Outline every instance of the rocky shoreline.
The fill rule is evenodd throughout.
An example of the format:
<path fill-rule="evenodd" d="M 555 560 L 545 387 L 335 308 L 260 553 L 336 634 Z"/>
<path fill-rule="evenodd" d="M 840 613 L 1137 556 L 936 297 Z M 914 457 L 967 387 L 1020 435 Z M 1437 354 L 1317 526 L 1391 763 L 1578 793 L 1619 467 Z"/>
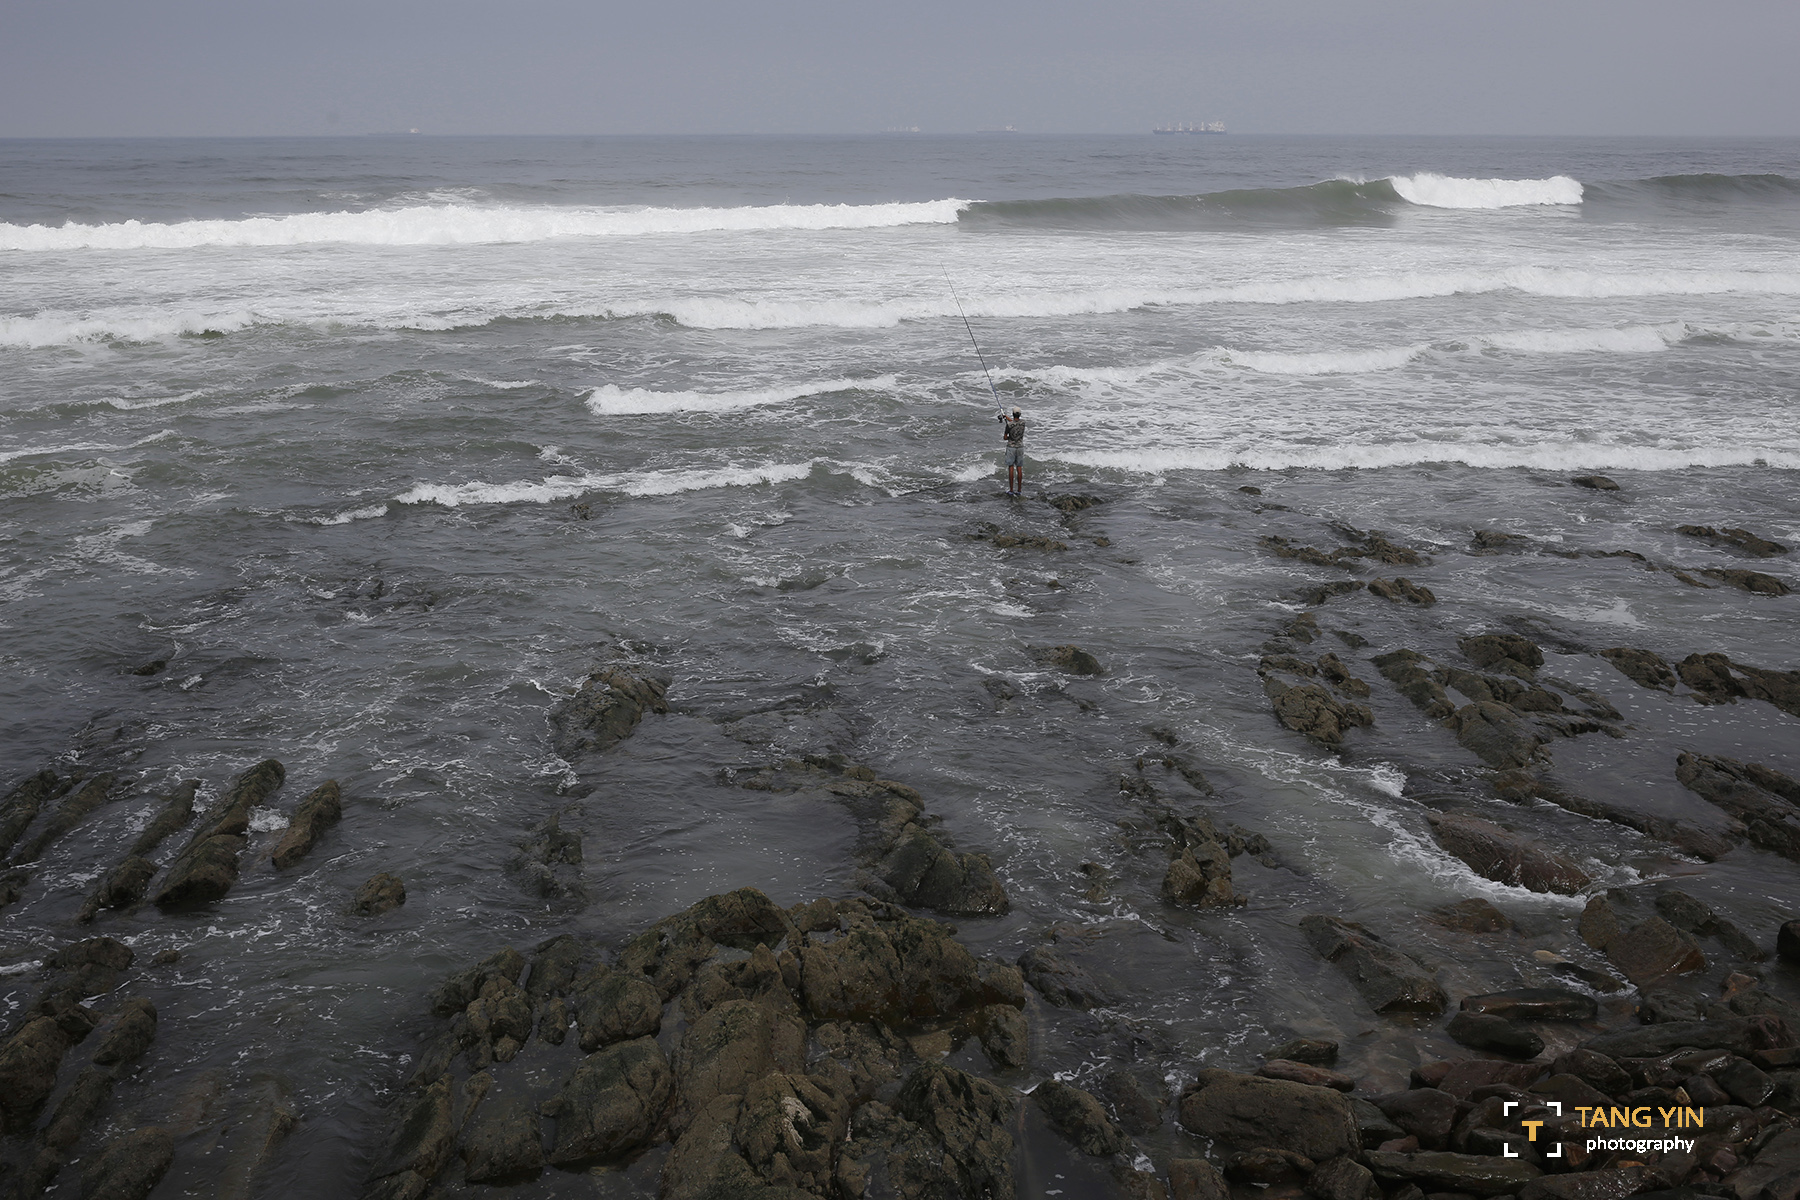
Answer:
<path fill-rule="evenodd" d="M 1353 1036 L 1235 1044 L 1168 1070 L 1173 1043 L 1128 1009 L 1130 964 L 1106 923 L 1041 922 L 1009 895 L 1004 851 L 951 833 L 926 793 L 831 745 L 782 755 L 778 736 L 831 707 L 821 692 L 714 719 L 750 756 L 712 765 L 720 788 L 827 809 L 853 825 L 852 892 L 817 892 L 783 906 L 754 886 L 713 894 L 620 939 L 590 931 L 579 802 L 529 830 L 498 864 L 521 894 L 554 906 L 553 936 L 501 945 L 396 1010 L 393 1024 L 419 1040 L 405 1072 L 385 1079 L 387 1128 L 366 1130 L 362 1195 L 381 1200 L 587 1192 L 669 1200 L 1010 1200 L 1019 1195 L 1121 1196 L 1137 1200 L 1626 1200 L 1796 1200 L 1800 1187 L 1800 921 L 1748 929 L 1667 878 L 1609 883 L 1577 846 L 1550 843 L 1510 815 L 1540 808 L 1626 830 L 1674 864 L 1708 864 L 1734 854 L 1769 855 L 1792 885 L 1800 858 L 1800 781 L 1766 763 L 1674 749 L 1666 774 L 1709 815 L 1675 815 L 1579 794 L 1555 770 L 1562 746 L 1634 736 L 1620 697 L 1551 670 L 1577 654 L 1605 664 L 1623 684 L 1714 709 L 1743 703 L 1800 718 L 1800 675 L 1693 645 L 1682 658 L 1639 645 L 1569 647 L 1532 623 L 1469 630 L 1450 587 L 1422 575 L 1443 552 L 1341 524 L 1325 550 L 1285 534 L 1260 535 L 1254 551 L 1305 573 L 1246 670 L 1260 684 L 1272 725 L 1346 761 L 1398 710 L 1417 715 L 1420 745 L 1456 746 L 1482 765 L 1436 795 L 1423 768 L 1411 782 L 1435 845 L 1483 880 L 1565 904 L 1522 921 L 1481 897 L 1415 914 L 1437 956 L 1405 925 L 1300 909 L 1284 922 L 1374 1026 Z M 58 1194 L 137 1200 L 151 1195 L 204 1125 L 222 1157 L 204 1172 L 220 1197 L 268 1195 L 267 1170 L 304 1116 L 278 1079 L 194 1101 L 139 1076 L 160 1015 L 148 992 L 179 951 L 140 957 L 107 923 L 143 911 L 180 919 L 228 901 L 244 874 L 291 871 L 337 840 L 358 799 L 332 779 L 290 784 L 279 760 L 244 767 L 196 817 L 199 779 L 168 788 L 141 829 L 112 829 L 104 815 L 141 790 L 129 771 L 54 764 L 18 782 L 0 803 L 0 908 L 33 903 L 46 856 L 79 829 L 106 841 L 104 867 L 7 962 L 18 982 L 0 1041 L 0 1200 Z M 1153 725 L 1107 760 L 1120 856 L 1086 859 L 1070 888 L 1098 915 L 1125 896 L 1144 911 L 1223 921 L 1288 865 L 1276 832 L 1228 822 L 1203 753 Z M 682 715 L 681 685 L 649 654 L 620 650 L 548 713 L 548 743 L 582 782 L 563 793 L 577 803 L 645 723 Z M 1103 497 L 1072 492 L 964 532 L 1013 563 L 1115 549 Z M 989 675 L 978 695 L 996 713 L 1039 702 L 1099 710 L 1109 664 L 1078 644 L 1028 646 L 1036 680 Z M 1634 556 L 1658 576 L 1758 603 L 1792 603 L 1782 579 L 1736 568 L 1684 568 Z M 380 869 L 338 899 L 343 921 L 405 920 L 408 880 Z M 1445 966 L 1459 946 L 1515 962 L 1519 986 L 1475 991 Z M 1690 525 L 1679 536 L 1765 560 L 1787 551 L 1746 529 Z M 972 945 L 959 925 L 1015 920 L 1027 948 L 1001 956 Z M 1480 531 L 1466 555 L 1563 553 L 1499 531 Z M 1370 604 L 1406 632 L 1375 642 L 1338 614 Z M 1593 1147 L 1620 1138 L 1667 1148 Z"/>

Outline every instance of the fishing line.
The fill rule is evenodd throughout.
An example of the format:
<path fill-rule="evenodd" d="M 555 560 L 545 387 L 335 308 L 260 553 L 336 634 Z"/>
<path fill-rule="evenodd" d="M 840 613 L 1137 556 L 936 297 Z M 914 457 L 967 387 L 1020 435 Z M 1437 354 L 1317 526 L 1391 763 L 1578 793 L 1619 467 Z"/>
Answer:
<path fill-rule="evenodd" d="M 946 269 L 941 268 L 948 287 L 961 317 L 982 367 L 991 392 L 997 404 L 1004 408 L 1004 403 L 999 396 L 985 360 L 968 319 Z"/>

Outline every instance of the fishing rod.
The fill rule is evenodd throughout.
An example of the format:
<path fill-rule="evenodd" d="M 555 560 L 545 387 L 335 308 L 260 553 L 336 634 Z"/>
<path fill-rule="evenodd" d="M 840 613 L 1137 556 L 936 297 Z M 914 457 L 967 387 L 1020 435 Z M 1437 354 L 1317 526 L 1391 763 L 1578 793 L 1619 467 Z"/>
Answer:
<path fill-rule="evenodd" d="M 997 404 L 1004 408 L 1004 403 L 1000 398 L 976 338 L 946 269 L 941 268 L 948 287 L 982 367 L 991 392 Z"/>

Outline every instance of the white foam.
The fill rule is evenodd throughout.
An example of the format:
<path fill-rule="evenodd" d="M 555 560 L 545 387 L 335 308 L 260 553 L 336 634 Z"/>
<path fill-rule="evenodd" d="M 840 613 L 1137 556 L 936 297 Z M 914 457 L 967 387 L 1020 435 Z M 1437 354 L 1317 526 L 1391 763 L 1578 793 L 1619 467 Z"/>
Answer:
<path fill-rule="evenodd" d="M 1672 344 L 1682 340 L 1689 334 L 1686 326 L 1678 323 L 1670 325 L 1583 329 L 1537 330 L 1485 335 L 1480 340 L 1487 345 L 1499 349 L 1530 353 L 1556 354 L 1590 352 L 1625 353 L 1648 353 L 1665 351 Z"/>
<path fill-rule="evenodd" d="M 1582 203 L 1583 187 L 1576 179 L 1561 175 L 1543 179 L 1460 178 L 1430 173 L 1391 177 L 1389 183 L 1403 199 L 1415 205 L 1453 209 L 1490 209 L 1520 206 L 1573 205 Z"/>
<path fill-rule="evenodd" d="M 45 455 L 94 452 L 116 452 L 139 447 L 174 435 L 174 429 L 163 429 L 154 434 L 123 445 L 85 443 L 43 447 L 31 447 L 8 451 L 0 451 L 0 462 L 6 462 L 21 458 Z"/>
<path fill-rule="evenodd" d="M 633 496 L 659 496 L 716 488 L 749 486 L 790 481 L 808 476 L 821 461 L 816 459 L 804 463 L 770 464 L 765 466 L 656 471 L 613 475 L 586 473 L 579 476 L 559 475 L 540 480 L 499 484 L 477 481 L 460 484 L 421 484 L 394 498 L 401 504 L 433 503 L 447 507 L 490 504 L 527 503 L 545 504 L 595 491 L 611 491 Z"/>
<path fill-rule="evenodd" d="M 320 516 L 297 518 L 301 522 L 324 526 L 335 526 L 348 524 L 358 520 L 373 519 L 387 515 L 389 508 L 387 502 L 382 504 L 341 512 L 328 516 Z"/>
<path fill-rule="evenodd" d="M 1425 344 L 1404 347 L 1355 351 L 1332 351 L 1290 354 L 1234 350 L 1219 355 L 1222 362 L 1247 368 L 1260 373 L 1296 376 L 1309 376 L 1368 373 L 1396 369 L 1405 365 L 1429 349 Z"/>
<path fill-rule="evenodd" d="M 1641 470 L 1654 471 L 1700 467 L 1759 466 L 1800 470 L 1800 451 L 1777 451 L 1732 445 L 1668 448 L 1561 441 L 1532 444 L 1505 444 L 1421 440 L 1396 443 L 1277 446 L 1165 448 L 1122 451 L 1039 451 L 1037 457 L 1087 467 L 1154 474 L 1177 470 L 1217 471 L 1237 467 L 1264 470 L 1303 469 L 1337 470 L 1456 463 L 1483 469 L 1530 468 L 1551 471 Z"/>
<path fill-rule="evenodd" d="M 591 392 L 585 404 L 595 415 L 646 415 L 679 412 L 723 412 L 783 403 L 804 397 L 853 390 L 886 391 L 896 387 L 896 376 L 889 375 L 868 379 L 845 378 L 761 389 L 712 393 L 691 391 L 661 392 L 648 389 L 622 389 L 614 385 L 604 385 Z"/>
<path fill-rule="evenodd" d="M 237 332 L 256 323 L 255 315 L 243 310 L 224 313 L 176 313 L 147 315 L 135 313 L 120 313 L 101 316 L 45 315 L 0 318 L 0 347 L 38 348 L 87 342 L 109 341 L 154 342 L 184 335 Z"/>
<path fill-rule="evenodd" d="M 731 231 L 861 229 L 924 223 L 954 223 L 968 202 L 953 198 L 917 203 L 778 205 L 717 208 L 498 206 L 431 204 L 358 212 L 311 213 L 171 223 L 120 222 L 99 225 L 25 226 L 0 223 L 0 250 L 30 251 L 184 249 L 206 246 L 254 247 L 339 243 L 370 245 L 456 245 L 536 242 L 564 238 L 633 236 Z"/>

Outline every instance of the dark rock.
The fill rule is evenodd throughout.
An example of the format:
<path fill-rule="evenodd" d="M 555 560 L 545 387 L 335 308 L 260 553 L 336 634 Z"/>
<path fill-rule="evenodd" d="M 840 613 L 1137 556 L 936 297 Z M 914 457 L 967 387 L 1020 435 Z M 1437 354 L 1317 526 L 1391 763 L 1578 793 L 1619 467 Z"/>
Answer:
<path fill-rule="evenodd" d="M 1105 1006 L 1117 998 L 1112 984 L 1103 981 L 1050 946 L 1037 946 L 1024 953 L 1017 962 L 1026 980 L 1044 997 L 1045 1001 L 1056 1007 L 1086 1009 Z"/>
<path fill-rule="evenodd" d="M 545 1112 L 556 1119 L 556 1137 L 548 1161 L 557 1166 L 618 1157 L 650 1142 L 663 1125 L 674 1088 L 673 1074 L 660 1048 L 649 1037 L 613 1045 L 587 1058 L 566 1080 L 557 1096 L 547 1104 Z"/>
<path fill-rule="evenodd" d="M 1339 701 L 1325 688 L 1317 684 L 1289 685 L 1265 675 L 1264 688 L 1272 702 L 1277 719 L 1287 728 L 1302 733 L 1328 747 L 1341 747 L 1349 728 L 1373 726 L 1373 715 L 1367 706 Z"/>
<path fill-rule="evenodd" d="M 358 891 L 351 905 L 351 911 L 358 916 L 371 917 L 380 915 L 404 904 L 406 900 L 405 884 L 396 876 L 382 871 L 366 881 Z"/>
<path fill-rule="evenodd" d="M 51 769 L 44 769 L 15 786 L 0 803 L 0 860 L 5 857 L 41 811 L 43 805 L 66 792 L 73 781 L 64 781 Z"/>
<path fill-rule="evenodd" d="M 135 840 L 129 852 L 130 856 L 147 857 L 169 836 L 187 824 L 192 818 L 193 804 L 200 784 L 200 780 L 188 780 L 179 785 L 166 799 L 164 806 Z"/>
<path fill-rule="evenodd" d="M 276 869 L 284 869 L 298 862 L 308 854 L 325 831 L 341 819 L 341 788 L 335 780 L 327 780 L 306 797 L 294 812 L 288 828 L 272 854 L 272 862 Z"/>
<path fill-rule="evenodd" d="M 1526 678 L 1544 663 L 1543 651 L 1529 639 L 1515 634 L 1492 633 L 1462 638 L 1459 643 L 1460 651 L 1478 667 Z"/>
<path fill-rule="evenodd" d="M 145 1127 L 112 1139 L 84 1171 L 81 1200 L 144 1200 L 162 1179 L 172 1163 L 174 1154 L 174 1139 L 167 1130 L 157 1127 Z"/>
<path fill-rule="evenodd" d="M 1436 597 L 1428 588 L 1415 584 L 1403 576 L 1390 580 L 1376 578 L 1368 582 L 1368 591 L 1392 602 L 1403 602 L 1425 607 L 1436 605 Z"/>
<path fill-rule="evenodd" d="M 802 1000 L 813 1019 L 885 1020 L 891 1022 L 953 1016 L 993 1002 L 1006 1002 L 1004 978 L 980 964 L 940 924 L 895 913 L 887 920 L 854 926 L 832 943 L 808 942 L 798 956 Z"/>
<path fill-rule="evenodd" d="M 917 1070 L 905 1081 L 895 1102 L 899 1113 L 925 1130 L 943 1148 L 945 1165 L 952 1168 L 964 1196 L 984 1196 L 996 1200 L 1013 1200 L 1015 1189 L 1012 1172 L 1013 1140 L 1008 1129 L 1015 1105 L 1009 1093 L 995 1085 L 942 1064 L 928 1063 Z"/>
<path fill-rule="evenodd" d="M 1531 1090 L 1533 1094 L 1544 1096 L 1563 1105 L 1562 1111 L 1566 1113 L 1572 1112 L 1578 1107 L 1604 1106 L 1610 1102 L 1610 1096 L 1574 1074 L 1553 1074 L 1549 1078 L 1532 1085 Z"/>
<path fill-rule="evenodd" d="M 1224 1162 L 1225 1178 L 1235 1183 L 1257 1185 L 1272 1185 L 1279 1188 L 1290 1189 L 1317 1168 L 1317 1164 L 1304 1156 L 1288 1150 L 1272 1148 L 1260 1148 L 1228 1154 Z"/>
<path fill-rule="evenodd" d="M 1571 478 L 1570 482 L 1577 486 L 1593 490 L 1608 491 L 1617 491 L 1621 489 L 1615 481 L 1603 475 L 1585 475 Z"/>
<path fill-rule="evenodd" d="M 1104 669 L 1096 657 L 1079 647 L 1072 645 L 1064 645 L 1050 648 L 1041 652 L 1040 657 L 1046 664 L 1072 674 L 1090 676 L 1102 674 Z"/>
<path fill-rule="evenodd" d="M 1796 1045 L 1795 1034 L 1778 1017 L 1758 1016 L 1752 1017 L 1664 1023 L 1599 1035 L 1586 1044 L 1586 1049 L 1615 1059 L 1650 1058 L 1683 1048 L 1728 1050 L 1745 1057 L 1756 1051 Z"/>
<path fill-rule="evenodd" d="M 1061 1082 L 1053 1078 L 1041 1084 L 1031 1092 L 1032 1102 L 1048 1119 L 1053 1126 L 1084 1153 L 1094 1156 L 1107 1156 L 1121 1153 L 1128 1144 L 1124 1131 L 1111 1120 L 1098 1100 L 1086 1091 Z"/>
<path fill-rule="evenodd" d="M 1764 961 L 1768 955 L 1756 943 L 1733 924 L 1696 899 L 1676 889 L 1671 888 L 1659 891 L 1655 901 L 1658 913 L 1678 928 L 1695 935 L 1716 937 L 1733 955 L 1751 961 Z"/>
<path fill-rule="evenodd" d="M 584 950 L 580 940 L 570 935 L 559 935 L 536 946 L 524 987 L 534 1002 L 565 994 L 574 987 Z"/>
<path fill-rule="evenodd" d="M 1583 1080 L 1609 1096 L 1618 1096 L 1629 1090 L 1631 1085 L 1631 1075 L 1611 1057 L 1590 1048 L 1580 1048 L 1563 1055 L 1554 1061 L 1550 1070 L 1556 1075 L 1568 1074 Z"/>
<path fill-rule="evenodd" d="M 1776 951 L 1780 958 L 1788 962 L 1800 964 L 1800 920 L 1793 920 L 1784 923 L 1778 930 L 1776 945 Z"/>
<path fill-rule="evenodd" d="M 1503 1085 L 1520 1090 L 1530 1085 L 1543 1071 L 1543 1066 L 1533 1063 L 1517 1063 L 1486 1059 L 1470 1059 L 1451 1062 L 1440 1074 L 1434 1072 L 1433 1086 L 1461 1100 L 1469 1099 L 1477 1089 L 1495 1085 Z M 1415 1075 L 1424 1072 L 1426 1067 L 1415 1068 Z"/>
<path fill-rule="evenodd" d="M 1164 823 L 1175 839 L 1175 851 L 1162 883 L 1162 897 L 1169 902 L 1200 908 L 1230 905 L 1238 899 L 1233 889 L 1230 862 L 1230 850 L 1210 821 L 1201 815 L 1186 819 L 1172 818 Z"/>
<path fill-rule="evenodd" d="M 1677 758 L 1677 778 L 1683 785 L 1743 824 L 1746 835 L 1753 844 L 1800 863 L 1800 808 L 1775 798 L 1784 795 L 1791 780 L 1767 768 L 1726 758 L 1682 753 Z"/>
<path fill-rule="evenodd" d="M 1529 1181 L 1520 1191 L 1518 1200 L 1624 1200 L 1643 1189 L 1645 1170 L 1642 1165 L 1558 1175 L 1548 1175 Z"/>
<path fill-rule="evenodd" d="M 1318 1066 L 1329 1066 L 1337 1062 L 1340 1047 L 1336 1041 L 1300 1038 L 1289 1041 L 1268 1052 L 1264 1057 L 1271 1060 L 1280 1059 Z"/>
<path fill-rule="evenodd" d="M 1627 647 L 1620 647 L 1600 651 L 1600 655 L 1608 660 L 1622 673 L 1643 687 L 1672 691 L 1679 680 L 1674 670 L 1663 658 L 1651 651 Z"/>
<path fill-rule="evenodd" d="M 1424 1087 L 1397 1093 L 1373 1097 L 1371 1103 L 1401 1131 L 1418 1139 L 1418 1144 L 1428 1149 L 1446 1148 L 1458 1114 L 1458 1102 L 1456 1097 L 1440 1089 Z"/>
<path fill-rule="evenodd" d="M 1365 1160 L 1378 1178 L 1392 1182 L 1410 1182 L 1437 1192 L 1446 1191 L 1481 1197 L 1517 1194 L 1525 1185 L 1541 1176 L 1540 1169 L 1520 1159 L 1471 1155 L 1440 1151 L 1426 1151 L 1413 1154 L 1400 1154 L 1372 1150 L 1365 1155 Z"/>
<path fill-rule="evenodd" d="M 1541 893 L 1575 895 L 1592 882 L 1591 877 L 1571 860 L 1485 820 L 1456 814 L 1430 814 L 1428 818 L 1438 844 L 1484 878 Z"/>
<path fill-rule="evenodd" d="M 1253 1148 L 1274 1144 L 1317 1161 L 1355 1153 L 1359 1147 L 1357 1127 L 1346 1097 L 1334 1090 L 1216 1070 L 1202 1070 L 1196 1083 L 1184 1091 L 1179 1108 L 1181 1124 L 1191 1132 L 1234 1147 Z"/>
<path fill-rule="evenodd" d="M 1304 603 L 1315 606 L 1324 604 L 1337 597 L 1351 594 L 1363 590 L 1367 585 L 1361 580 L 1339 580 L 1324 584 L 1299 590 L 1296 594 Z"/>
<path fill-rule="evenodd" d="M 1262 489 L 1252 485 L 1242 485 L 1237 490 L 1242 493 L 1254 496 L 1259 496 L 1263 494 Z"/>
<path fill-rule="evenodd" d="M 1741 550 L 1755 557 L 1774 557 L 1784 555 L 1788 552 L 1788 548 L 1778 543 L 1759 537 L 1745 529 L 1728 527 L 1721 529 L 1708 526 L 1692 525 L 1682 525 L 1676 530 L 1680 534 Z"/>
<path fill-rule="evenodd" d="M 20 845 L 14 857 L 14 862 L 25 863 L 37 861 L 46 847 L 78 826 L 97 809 L 115 797 L 116 776 L 109 773 L 95 777 L 59 803 L 36 835 Z"/>
<path fill-rule="evenodd" d="M 1450 1021 L 1446 1031 L 1453 1040 L 1476 1049 L 1492 1051 L 1523 1059 L 1535 1058 L 1544 1048 L 1543 1040 L 1535 1034 L 1514 1024 L 1503 1017 L 1484 1013 L 1460 1011 Z"/>
<path fill-rule="evenodd" d="M 1371 660 L 1382 675 L 1413 704 L 1434 719 L 1447 717 L 1455 711 L 1442 685 L 1424 664 L 1432 663 L 1430 659 L 1412 650 L 1402 649 L 1375 657 Z"/>
<path fill-rule="evenodd" d="M 1722 568 L 1706 568 L 1699 571 L 1700 575 L 1718 580 L 1738 589 L 1755 594 L 1777 596 L 1789 595 L 1791 590 L 1787 584 L 1779 578 L 1763 573 L 1742 569 Z"/>
<path fill-rule="evenodd" d="M 1593 998 L 1585 994 L 1557 988 L 1526 988 L 1466 997 L 1459 1007 L 1465 1011 L 1498 1016 L 1512 1021 L 1592 1021 L 1597 1015 L 1597 1005 Z"/>
<path fill-rule="evenodd" d="M 544 1160 L 538 1116 L 530 1104 L 520 1099 L 490 1101 L 480 1109 L 463 1135 L 461 1151 L 465 1161 L 465 1177 L 473 1183 L 493 1182 L 533 1174 L 542 1169 Z"/>
<path fill-rule="evenodd" d="M 1353 1091 L 1357 1083 L 1351 1077 L 1324 1067 L 1278 1058 L 1266 1060 L 1255 1073 L 1261 1077 L 1287 1080 L 1312 1086 L 1327 1087 L 1343 1092 Z"/>
<path fill-rule="evenodd" d="M 1492 701 L 1483 701 L 1464 706 L 1451 714 L 1446 723 L 1460 742 L 1490 766 L 1501 769 L 1522 768 L 1533 762 L 1545 740 L 1524 723 L 1512 707 Z"/>
<path fill-rule="evenodd" d="M 1166 1099 L 1159 1088 L 1154 1091 L 1143 1086 L 1140 1081 L 1125 1071 L 1115 1069 L 1106 1073 L 1100 1080 L 1099 1090 L 1101 1098 L 1109 1105 L 1120 1126 L 1128 1133 L 1140 1136 L 1149 1134 L 1163 1124 L 1162 1112 Z"/>
<path fill-rule="evenodd" d="M 663 1002 L 655 987 L 641 975 L 600 965 L 583 974 L 575 984 L 574 1001 L 582 1051 L 589 1053 L 616 1042 L 653 1036 L 660 1030 Z"/>
<path fill-rule="evenodd" d="M 67 1152 L 80 1138 L 110 1099 L 115 1083 L 114 1073 L 103 1068 L 91 1066 L 83 1069 L 60 1099 L 48 1123 L 39 1135 L 42 1146 L 60 1155 Z M 62 1164 L 59 1160 L 54 1165 L 59 1169 Z"/>
<path fill-rule="evenodd" d="M 826 1022 L 813 1027 L 813 1037 L 826 1056 L 813 1065 L 813 1073 L 831 1083 L 840 1093 L 858 1100 L 869 1100 L 879 1090 L 901 1078 L 903 1060 L 912 1054 L 907 1043 L 886 1026 L 879 1023 Z"/>
<path fill-rule="evenodd" d="M 445 1017 L 463 1010 L 478 997 L 486 984 L 497 978 L 516 983 L 525 969 L 526 961 L 518 951 L 508 946 L 479 963 L 449 976 L 432 995 L 431 1004 L 433 1015 Z"/>
<path fill-rule="evenodd" d="M 1210 1162 L 1196 1158 L 1173 1159 L 1169 1165 L 1169 1200 L 1228 1200 L 1231 1194 L 1226 1180 Z"/>
<path fill-rule="evenodd" d="M 71 1037 L 54 1018 L 43 1016 L 27 1020 L 0 1048 L 0 1132 L 15 1133 L 27 1129 L 38 1108 L 54 1089 L 58 1067 L 72 1042 Z"/>
<path fill-rule="evenodd" d="M 1774 1090 L 1774 1083 L 1771 1077 L 1743 1058 L 1734 1057 L 1710 1072 L 1711 1078 L 1737 1103 L 1750 1108 L 1759 1107 L 1767 1101 Z"/>
<path fill-rule="evenodd" d="M 432 1179 L 449 1158 L 455 1140 L 454 1099 L 455 1085 L 447 1074 L 404 1103 L 399 1125 L 371 1174 L 372 1181 L 411 1173 L 426 1181 Z"/>
<path fill-rule="evenodd" d="M 1322 1164 L 1307 1178 L 1305 1192 L 1317 1200 L 1379 1200 L 1381 1192 L 1371 1171 L 1350 1157 L 1340 1157 Z"/>
<path fill-rule="evenodd" d="M 957 854 L 946 847 L 935 833 L 915 825 L 909 825 L 876 868 L 878 874 L 892 887 L 902 903 L 960 916 L 1005 915 L 1010 909 L 1010 901 L 987 855 L 978 853 Z"/>
<path fill-rule="evenodd" d="M 1359 925 L 1321 914 L 1313 914 L 1302 919 L 1299 926 L 1317 952 L 1348 974 L 1369 1004 L 1378 1012 L 1441 1012 L 1449 1001 L 1433 976 L 1417 961 L 1390 946 Z"/>
<path fill-rule="evenodd" d="M 1028 1061 L 1029 1043 L 1029 1029 L 1025 1016 L 1019 1009 L 1007 1004 L 991 1004 L 979 1009 L 971 1020 L 982 1047 L 995 1067 L 1002 1070 L 1023 1068 Z"/>
<path fill-rule="evenodd" d="M 796 1013 L 783 1011 L 768 1000 L 729 1000 L 712 1008 L 687 1028 L 676 1054 L 676 1104 L 671 1127 L 678 1132 L 716 1096 L 742 1093 L 749 1083 L 773 1072 L 802 1073 L 806 1055 L 806 1024 Z"/>
<path fill-rule="evenodd" d="M 1467 933 L 1497 932 L 1511 927 L 1511 921 L 1490 902 L 1479 898 L 1469 898 L 1435 911 L 1431 917 L 1434 923 L 1455 931 Z"/>
<path fill-rule="evenodd" d="M 1694 939 L 1659 917 L 1652 917 L 1611 938 L 1604 949 L 1608 957 L 1630 980 L 1641 988 L 1669 975 L 1690 973 L 1706 968 L 1706 959 Z"/>
<path fill-rule="evenodd" d="M 1071 514 L 1106 503 L 1103 498 L 1085 494 L 1060 494 L 1044 498 L 1046 503 L 1066 514 Z"/>
<path fill-rule="evenodd" d="M 153 1003 L 147 998 L 138 997 L 127 1000 L 120 1008 L 110 1028 L 101 1039 L 93 1057 L 94 1062 L 103 1065 L 132 1061 L 142 1055 L 154 1038 L 157 1025 L 157 1012 Z"/>
<path fill-rule="evenodd" d="M 193 838 L 171 864 L 153 901 L 161 907 L 215 901 L 227 894 L 238 878 L 238 857 L 248 831 L 250 811 L 281 786 L 285 779 L 285 768 L 273 759 L 258 764 L 241 774 L 225 797 L 207 814 Z"/>
<path fill-rule="evenodd" d="M 78 923 L 91 923 L 102 909 L 129 907 L 142 899 L 156 871 L 155 864 L 148 859 L 135 855 L 125 859 L 110 871 L 84 903 L 77 916 Z"/>
<path fill-rule="evenodd" d="M 552 746 L 560 757 L 572 761 L 583 754 L 605 751 L 631 735 L 646 713 L 666 714 L 668 679 L 649 675 L 636 675 L 619 668 L 605 668 L 590 675 L 576 695 L 553 710 L 550 717 Z"/>

